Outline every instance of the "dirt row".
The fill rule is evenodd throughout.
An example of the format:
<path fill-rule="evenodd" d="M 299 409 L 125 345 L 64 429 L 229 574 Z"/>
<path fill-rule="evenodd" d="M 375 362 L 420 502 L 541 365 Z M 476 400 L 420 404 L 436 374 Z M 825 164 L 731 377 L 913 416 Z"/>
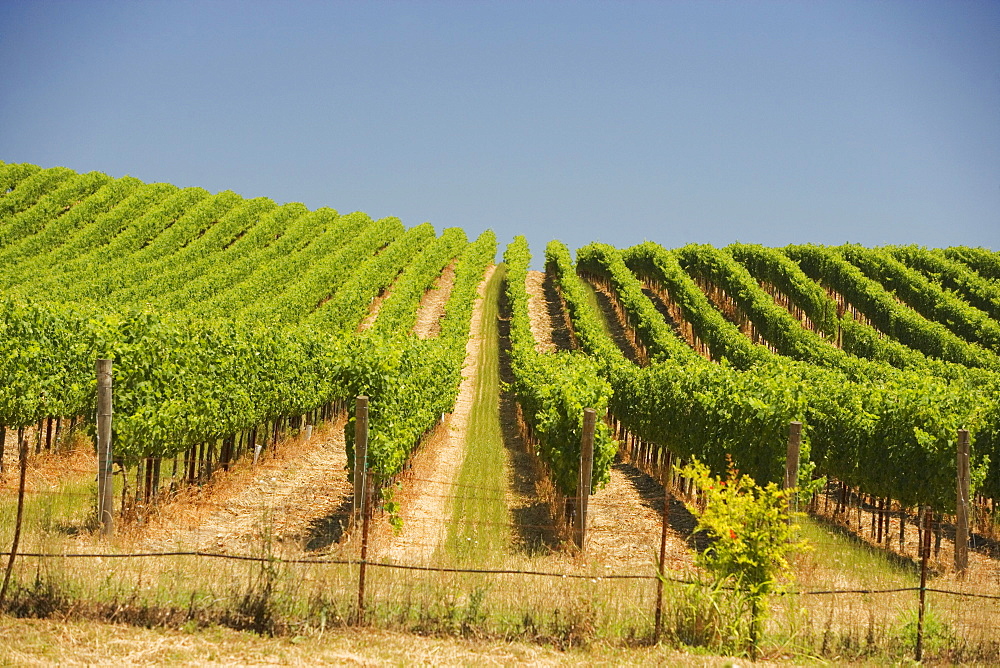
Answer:
<path fill-rule="evenodd" d="M 245 462 L 243 467 L 228 473 L 218 473 L 204 489 L 194 488 L 163 507 L 144 530 L 143 548 L 151 550 L 193 549 L 235 553 L 250 553 L 264 542 L 271 542 L 281 551 L 319 551 L 336 544 L 347 525 L 353 490 L 347 475 L 344 430 L 345 415 L 341 415 L 331 423 L 324 425 L 309 438 L 303 433 L 282 441 L 254 467 Z"/>
<path fill-rule="evenodd" d="M 591 496 L 588 514 L 588 558 L 631 567 L 648 566 L 659 551 L 665 499 L 664 488 L 660 483 L 630 464 L 619 455 L 611 469 L 609 483 Z M 529 272 L 526 284 L 529 296 L 529 312 L 537 347 L 548 350 L 571 350 L 573 339 L 563 303 L 553 282 L 540 272 Z M 688 543 L 695 521 L 682 503 L 672 498 L 668 512 L 667 543 L 667 565 L 673 569 L 685 569 L 693 565 L 693 554 Z M 617 334 L 615 339 L 631 359 L 637 359 L 638 355 L 613 312 L 607 295 L 598 292 L 598 302 L 608 323 Z"/>
<path fill-rule="evenodd" d="M 399 502 L 402 530 L 396 534 L 383 524 L 375 539 L 377 552 L 393 560 L 412 564 L 429 562 L 446 537 L 449 499 L 452 483 L 460 470 L 464 457 L 466 431 L 475 395 L 477 360 L 481 350 L 482 302 L 486 287 L 496 267 L 490 266 L 478 288 L 478 298 L 472 314 L 461 382 L 453 411 L 446 416 L 411 459 L 410 466 L 403 478 L 402 487 L 394 499 Z M 438 323 L 446 300 L 436 293 L 449 292 L 454 275 L 453 271 L 443 276 L 422 303 L 418 319 L 418 331 L 430 331 L 424 323 Z M 447 288 L 441 287 L 442 283 L 449 284 Z"/>

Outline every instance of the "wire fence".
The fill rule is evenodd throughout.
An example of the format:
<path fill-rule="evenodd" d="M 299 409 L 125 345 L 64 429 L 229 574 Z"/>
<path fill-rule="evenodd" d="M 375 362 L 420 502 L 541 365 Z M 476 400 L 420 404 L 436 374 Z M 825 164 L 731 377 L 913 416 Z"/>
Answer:
<path fill-rule="evenodd" d="M 369 567 L 427 572 L 458 573 L 489 575 L 523 575 L 566 579 L 599 580 L 634 580 L 665 581 L 677 584 L 694 585 L 704 584 L 703 580 L 679 578 L 667 575 L 613 574 L 600 575 L 516 569 L 469 568 L 405 564 L 372 560 L 329 558 L 291 558 L 275 556 L 257 556 L 214 552 L 198 550 L 185 551 L 71 553 L 37 552 L 17 552 L 16 556 L 24 558 L 55 559 L 139 559 L 177 557 L 192 557 L 272 564 L 305 564 L 359 566 L 363 564 Z M 882 594 L 921 591 L 920 586 L 875 589 L 869 588 L 819 589 L 779 589 L 775 593 L 779 595 L 801 595 Z M 928 587 L 924 587 L 925 592 L 956 596 L 1000 601 L 1000 595 L 994 595 Z M 0 552 L 0 557 L 9 557 L 12 552 Z M 733 586 L 723 585 L 721 589 L 733 591 Z"/>
<path fill-rule="evenodd" d="M 338 571 L 338 586 L 344 591 L 352 587 L 361 568 L 403 574 L 449 574 L 482 578 L 498 591 L 526 607 L 544 604 L 543 587 L 519 584 L 522 578 L 581 584 L 586 595 L 606 606 L 623 595 L 631 601 L 612 603 L 641 613 L 649 623 L 658 609 L 653 586 L 696 587 L 706 584 L 703 578 L 693 575 L 691 535 L 694 521 L 676 493 L 669 499 L 658 481 L 623 464 L 617 465 L 619 482 L 631 491 L 591 496 L 590 511 L 599 519 L 590 529 L 590 548 L 577 558 L 572 550 L 563 557 L 542 557 L 537 563 L 569 568 L 493 567 L 467 566 L 444 557 L 440 549 L 456 521 L 449 508 L 457 500 L 504 504 L 509 507 L 540 504 L 510 483 L 487 485 L 467 484 L 414 472 L 404 480 L 423 499 L 438 499 L 446 512 L 419 520 L 435 529 L 422 537 L 408 538 L 405 544 L 420 548 L 427 558 L 413 560 L 388 558 L 384 548 L 395 539 L 385 535 L 366 559 L 357 558 L 359 528 L 351 526 L 351 489 L 345 479 L 295 485 L 292 496 L 267 498 L 268 480 L 254 479 L 251 484 L 263 489 L 259 504 L 241 505 L 235 512 L 267 515 L 271 524 L 280 524 L 285 513 L 294 513 L 307 499 L 324 498 L 324 505 L 316 510 L 322 518 L 340 523 L 337 539 L 326 545 L 331 554 L 312 556 L 304 549 L 299 556 L 243 554 L 207 549 L 144 550 L 34 550 L 17 552 L 27 574 L 31 560 L 158 560 L 171 559 L 242 563 L 249 565 L 347 569 Z M 827 606 L 807 608 L 819 635 L 825 623 L 845 634 L 862 634 L 859 616 L 874 615 L 885 624 L 900 626 L 903 613 L 914 610 L 921 587 L 865 580 L 864 573 L 844 573 L 833 564 L 823 565 L 827 557 L 845 549 L 845 540 L 897 559 L 904 573 L 895 579 L 913 578 L 915 550 L 903 555 L 868 540 L 870 525 L 836 525 L 820 517 L 830 529 L 830 538 L 811 539 L 820 566 L 804 580 L 811 585 L 787 584 L 774 590 L 779 600 L 820 599 L 832 602 Z M 952 629 L 952 637 L 1000 646 L 995 617 L 1000 611 L 1000 565 L 987 549 L 977 551 L 967 577 L 968 585 L 948 574 L 948 539 L 936 568 L 948 585 L 925 586 L 923 591 Z M 214 496 L 211 486 L 172 496 L 164 493 L 160 505 L 180 501 L 186 510 L 177 527 L 202 525 L 211 514 L 234 512 L 233 499 Z M 515 535 L 524 532 L 551 535 L 558 534 L 557 518 L 542 512 L 542 519 L 510 514 L 507 520 L 466 519 L 459 522 L 474 530 L 499 529 Z M 406 598 L 428 583 L 420 579 L 375 579 L 368 580 L 370 606 L 386 605 L 389 598 Z M 669 558 L 692 567 L 679 574 L 657 561 L 655 551 L 664 516 L 676 541 Z M 94 500 L 94 491 L 57 488 L 27 490 L 29 496 L 42 499 L 64 497 L 86 505 Z M 606 545 L 618 543 L 632 546 L 630 555 L 601 554 Z M 266 540 L 266 521 L 240 536 L 252 540 Z M 91 477 L 95 471 L 69 466 L 63 472 L 66 476 Z M 628 595 L 614 588 L 628 585 L 645 589 L 628 589 Z M 143 577 L 140 573 L 122 572 L 121 578 Z M 595 593 L 593 587 L 612 587 L 604 594 Z M 665 607 L 672 605 L 669 598 L 683 595 L 672 589 Z M 1 560 L 9 559 L 10 551 L 0 552 Z M 302 533 L 292 538 L 305 543 Z M 157 513 L 156 502 L 147 509 Z M 872 603 L 883 598 L 887 605 Z M 731 592 L 731 586 L 716 589 Z"/>

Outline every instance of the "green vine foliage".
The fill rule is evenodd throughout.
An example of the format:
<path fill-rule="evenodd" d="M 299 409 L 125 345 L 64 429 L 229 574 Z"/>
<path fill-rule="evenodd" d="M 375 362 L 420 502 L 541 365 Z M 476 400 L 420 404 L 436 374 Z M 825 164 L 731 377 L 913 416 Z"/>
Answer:
<path fill-rule="evenodd" d="M 950 247 L 942 250 L 943 254 L 950 259 L 962 262 L 969 267 L 983 278 L 993 281 L 1000 281 L 1000 253 L 983 247 Z"/>
<path fill-rule="evenodd" d="M 698 457 L 718 473 L 725 471 L 727 455 L 761 484 L 782 479 L 789 421 L 803 421 L 803 463 L 810 461 L 819 474 L 834 476 L 872 494 L 891 497 L 907 504 L 928 503 L 939 509 L 954 508 L 955 432 L 962 425 L 976 433 L 986 416 L 997 414 L 997 383 L 994 373 L 968 368 L 969 379 L 960 374 L 952 382 L 927 374 L 866 365 L 859 359 L 850 377 L 836 365 L 830 368 L 769 353 L 744 370 L 730 365 L 725 357 L 716 365 L 696 356 L 673 355 L 672 335 L 662 317 L 654 317 L 635 275 L 622 270 L 611 247 L 592 245 L 579 252 L 578 267 L 610 279 L 629 317 L 654 357 L 654 363 L 641 370 L 625 363 L 598 325 L 587 326 L 584 300 L 571 309 L 579 338 L 586 345 L 600 335 L 608 341 L 587 348 L 593 356 L 607 356 L 600 368 L 613 369 L 611 411 L 636 435 L 665 446 L 681 457 Z M 995 480 L 995 445 L 986 438 L 974 441 L 973 458 L 974 479 Z M 736 350 L 745 363 L 745 348 L 727 345 L 729 330 L 712 333 L 713 317 L 700 318 L 705 338 L 717 342 L 717 351 Z M 669 254 L 648 242 L 630 255 L 661 260 L 637 263 L 637 267 L 670 267 Z M 697 288 L 679 265 L 672 272 L 671 286 Z M 564 291 L 568 303 L 574 301 L 574 290 Z M 686 303 L 697 303 L 698 294 L 685 297 Z M 557 262 L 566 263 L 566 256 L 552 255 Z"/>
<path fill-rule="evenodd" d="M 437 237 L 429 224 L 406 229 L 398 219 L 335 212 L 205 190 L 0 162 L 0 424 L 26 427 L 46 417 L 75 416 L 91 421 L 95 402 L 94 360 L 103 356 L 114 360 L 116 450 L 127 460 L 171 455 L 197 443 L 223 438 L 361 394 L 371 396 L 371 464 L 383 479 L 397 474 L 420 439 L 451 409 L 458 389 L 476 288 L 496 253 L 496 238 L 488 232 L 470 244 L 458 229 Z M 723 472 L 730 452 L 738 467 L 762 483 L 781 477 L 788 420 L 804 424 L 804 461 L 867 492 L 946 511 L 954 506 L 955 430 L 966 426 L 973 434 L 972 469 L 975 488 L 1000 497 L 1000 417 L 996 354 L 901 305 L 891 293 L 844 257 L 873 259 L 868 269 L 904 278 L 929 301 L 941 292 L 952 309 L 963 289 L 988 297 L 997 255 L 983 249 L 944 249 L 935 263 L 918 253 L 793 246 L 778 254 L 736 245 L 726 252 L 699 246 L 672 252 L 649 242 L 621 252 L 596 244 L 581 250 L 575 267 L 567 247 L 555 242 L 546 249 L 546 265 L 564 298 L 581 351 L 538 354 L 531 334 L 524 281 L 531 253 L 520 236 L 507 249 L 513 387 L 558 489 L 569 497 L 575 494 L 583 408 L 613 412 L 632 432 Z M 654 362 L 642 370 L 628 362 L 603 330 L 577 271 L 608 277 Z M 839 327 L 849 355 L 826 351 L 820 336 L 804 335 L 761 296 L 755 272 L 764 272 L 829 327 Z M 713 307 L 687 270 L 711 274 L 782 347 L 784 356 L 752 343 Z M 424 341 L 407 334 L 419 293 L 453 260 L 456 278 L 439 336 Z M 644 281 L 668 291 L 718 363 L 704 361 L 674 335 L 642 290 Z M 836 289 L 865 312 L 888 337 L 847 318 L 831 323 L 820 284 Z M 374 296 L 395 281 L 399 298 L 386 300 L 386 325 L 361 335 L 356 330 Z M 616 445 L 602 419 L 596 437 L 593 486 L 606 482 Z M 967 308 L 953 313 L 976 325 Z"/>
<path fill-rule="evenodd" d="M 506 292 L 511 311 L 510 332 L 511 345 L 512 389 L 539 441 L 537 454 L 548 466 L 557 489 L 566 496 L 575 496 L 577 491 L 584 408 L 593 408 L 601 418 L 605 415 L 611 395 L 611 385 L 600 375 L 598 362 L 579 352 L 540 353 L 536 351 L 529 320 L 525 282 L 531 255 L 526 239 L 518 235 L 506 249 L 504 259 L 507 269 Z M 598 418 L 595 433 L 592 487 L 598 490 L 607 483 L 617 446 L 605 421 Z"/>
<path fill-rule="evenodd" d="M 950 258 L 940 249 L 932 250 L 914 245 L 889 247 L 888 251 L 898 260 L 907 266 L 918 271 L 942 289 L 959 295 L 971 305 L 985 312 L 995 320 L 1000 320 L 1000 284 L 983 277 L 961 261 Z"/>
<path fill-rule="evenodd" d="M 225 437 L 363 393 L 369 393 L 377 420 L 372 422 L 373 466 L 383 477 L 397 473 L 417 441 L 454 404 L 477 286 L 496 253 L 496 237 L 488 231 L 470 246 L 460 230 L 449 231 L 438 241 L 428 224 L 409 234 L 397 219 L 372 220 L 363 214 L 340 215 L 328 208 L 310 212 L 298 203 L 279 206 L 263 197 L 248 201 L 229 191 L 210 196 L 206 191 L 54 169 L 0 163 L 0 256 L 7 261 L 0 269 L 0 284 L 8 287 L 0 303 L 0 421 L 7 427 L 27 426 L 49 416 L 79 416 L 89 423 L 95 410 L 94 360 L 107 357 L 114 361 L 115 453 L 129 463 L 147 456 L 170 456 L 194 444 Z M 335 298 L 347 279 L 357 275 L 369 257 L 407 232 L 405 252 L 379 253 L 396 261 L 395 276 L 430 239 L 435 253 L 409 292 L 416 294 L 450 256 L 460 258 L 440 335 L 424 342 L 400 334 L 358 336 L 347 326 L 300 325 L 320 304 Z M 400 330 L 417 309 L 412 293 L 395 318 Z"/>
<path fill-rule="evenodd" d="M 840 247 L 843 256 L 870 277 L 895 294 L 914 310 L 929 320 L 943 324 L 950 331 L 971 344 L 978 345 L 995 354 L 1000 352 L 1000 324 L 987 313 L 971 305 L 965 300 L 944 289 L 919 272 L 910 268 L 895 258 L 890 249 L 880 248 L 866 248 L 852 244 Z M 1000 367 L 1000 363 L 993 366 Z"/>
<path fill-rule="evenodd" d="M 929 320 L 910 308 L 903 305 L 877 281 L 868 277 L 857 267 L 846 259 L 841 251 L 835 248 L 811 245 L 794 245 L 783 248 L 785 254 L 797 262 L 807 275 L 841 294 L 871 321 L 880 332 L 931 357 L 967 366 L 995 370 L 1000 369 L 1000 357 L 979 345 L 965 341 L 940 323 Z"/>

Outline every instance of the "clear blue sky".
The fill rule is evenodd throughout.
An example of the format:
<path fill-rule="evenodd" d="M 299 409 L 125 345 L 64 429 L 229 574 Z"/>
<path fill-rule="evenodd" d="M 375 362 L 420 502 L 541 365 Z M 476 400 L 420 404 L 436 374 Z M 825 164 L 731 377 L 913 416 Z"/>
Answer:
<path fill-rule="evenodd" d="M 575 248 L 595 239 L 624 247 L 649 238 L 671 247 L 690 242 L 837 243 L 1000 246 L 1000 2 L 663 2 L 659 3 L 481 2 L 117 2 L 0 0 L 0 160 L 90 170 L 275 199 L 401 218 L 408 225 L 463 226 L 471 236 L 492 227 L 503 243 L 524 232 L 538 255 L 549 238 L 559 238 Z"/>

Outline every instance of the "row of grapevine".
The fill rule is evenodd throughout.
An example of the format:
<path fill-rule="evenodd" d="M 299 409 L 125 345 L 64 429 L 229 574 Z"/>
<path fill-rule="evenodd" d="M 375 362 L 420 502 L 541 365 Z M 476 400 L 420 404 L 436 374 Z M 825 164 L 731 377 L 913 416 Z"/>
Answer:
<path fill-rule="evenodd" d="M 10 180 L 5 190 L 4 198 L 0 201 L 0 216 L 6 217 L 18 214 L 36 203 L 45 193 L 65 179 L 72 177 L 75 173 L 71 170 L 60 167 L 48 169 L 32 170 L 29 165 L 27 170 L 19 169 L 18 165 L 4 165 L 5 177 Z"/>
<path fill-rule="evenodd" d="M 442 414 L 452 409 L 459 389 L 473 307 L 484 272 L 496 254 L 496 237 L 491 231 L 486 231 L 472 244 L 465 244 L 456 264 L 454 285 L 445 309 L 441 330 L 437 337 L 424 340 L 398 333 L 371 331 L 352 338 L 372 354 L 360 354 L 353 362 L 355 375 L 350 384 L 352 394 L 368 394 L 370 427 L 367 454 L 370 467 L 380 479 L 386 480 L 398 474 L 424 434 L 434 427 Z M 354 433 L 352 417 L 345 428 L 349 460 L 353 467 Z"/>
<path fill-rule="evenodd" d="M 811 323 L 830 340 L 836 341 L 844 351 L 856 357 L 887 363 L 897 368 L 922 370 L 949 379 L 969 376 L 969 369 L 960 365 L 931 358 L 921 352 L 883 335 L 866 323 L 851 317 L 847 311 L 840 315 L 837 304 L 818 283 L 809 278 L 796 263 L 778 249 L 739 243 L 726 247 L 729 254 L 746 268 L 754 278 L 764 285 L 769 285 L 787 300 L 791 311 L 799 310 L 806 323 Z"/>
<path fill-rule="evenodd" d="M 90 242 L 99 236 L 89 231 L 105 229 L 120 229 L 137 221 L 159 201 L 170 199 L 178 189 L 160 184 L 135 185 L 127 179 L 112 182 L 83 202 L 49 222 L 41 231 L 4 245 L 0 251 L 5 263 L 16 263 L 31 274 L 21 275 L 10 273 L 3 277 L 5 287 L 19 285 L 28 290 L 40 290 L 44 295 L 54 278 L 54 274 L 47 270 L 51 267 L 60 267 L 60 274 L 67 276 L 79 275 L 86 279 L 87 267 L 92 271 L 93 263 L 78 263 L 76 257 L 82 257 L 96 245 Z M 75 284 L 68 279 L 57 287 L 68 288 Z"/>
<path fill-rule="evenodd" d="M 145 268 L 157 258 L 167 256 L 234 206 L 241 199 L 234 193 L 223 192 L 213 196 L 197 189 L 179 191 L 171 186 L 154 184 L 139 189 L 115 207 L 64 237 L 64 241 L 44 254 L 25 259 L 22 265 L 34 269 L 34 276 L 26 278 L 10 272 L 9 277 L 19 281 L 20 288 L 28 294 L 59 295 L 69 302 L 88 298 L 103 300 L 110 298 L 115 291 L 150 277 Z M 60 225 L 65 215 L 51 222 L 50 227 Z"/>
<path fill-rule="evenodd" d="M 750 272 L 725 250 L 703 245 L 688 245 L 674 252 L 687 271 L 693 275 L 706 278 L 725 292 L 749 318 L 757 329 L 782 355 L 826 367 L 839 369 L 852 378 L 863 382 L 876 381 L 899 372 L 889 364 L 863 356 L 852 355 L 831 345 L 817 334 L 807 329 L 758 284 Z M 953 380 L 970 381 L 991 374 L 952 363 L 931 360 L 917 351 L 912 351 L 908 354 L 895 354 L 894 359 L 904 359 L 906 368 L 923 373 L 929 373 Z M 861 323 L 850 319 L 854 330 L 871 328 Z M 751 250 L 745 251 L 743 255 L 761 255 Z M 833 304 L 831 299 L 822 311 L 827 311 Z M 836 319 L 837 324 L 842 327 L 842 320 Z"/>
<path fill-rule="evenodd" d="M 943 249 L 944 255 L 950 259 L 959 261 L 970 267 L 983 278 L 993 281 L 1000 281 L 1000 254 L 984 248 L 956 247 Z"/>
<path fill-rule="evenodd" d="M 909 268 L 897 259 L 886 249 L 867 249 L 857 245 L 847 245 L 840 248 L 843 257 L 858 267 L 870 278 L 882 284 L 915 311 L 929 320 L 940 323 L 956 335 L 973 344 L 977 344 L 995 354 L 1000 352 L 1000 323 L 959 297 L 944 290 L 918 272 Z M 1000 369 L 1000 357 L 994 366 Z"/>
<path fill-rule="evenodd" d="M 94 359 L 107 356 L 115 361 L 115 449 L 125 462 L 175 454 L 199 443 L 223 441 L 366 392 L 372 397 L 371 463 L 383 477 L 395 474 L 419 438 L 455 403 L 477 286 L 496 253 L 496 238 L 488 232 L 470 246 L 461 230 L 449 230 L 438 240 L 429 224 L 406 231 L 397 219 L 372 220 L 363 214 L 340 215 L 328 208 L 309 213 L 301 204 L 278 206 L 264 197 L 248 201 L 228 191 L 213 196 L 202 190 L 54 170 L 0 164 L 0 202 L 10 214 L 0 218 L 0 255 L 9 261 L 0 270 L 0 283 L 9 288 L 0 305 L 0 425 L 25 427 L 45 417 L 94 414 Z M 425 342 L 393 333 L 356 336 L 352 327 L 294 327 L 328 302 L 350 303 L 338 288 L 361 287 L 352 279 L 384 258 L 391 260 L 393 277 L 418 258 L 408 287 L 389 303 L 396 329 L 416 311 L 417 293 L 457 256 L 454 285 L 439 336 Z M 350 314 L 337 313 L 342 323 L 350 323 Z"/>
<path fill-rule="evenodd" d="M 95 172 L 77 175 L 60 182 L 59 187 L 44 194 L 34 206 L 10 218 L 0 230 L 0 246 L 8 244 L 13 240 L 32 234 L 42 228 L 48 220 L 71 208 L 75 202 L 89 197 L 110 181 L 108 176 Z"/>
<path fill-rule="evenodd" d="M 385 218 L 364 225 L 360 234 L 326 254 L 315 254 L 316 249 L 308 248 L 306 253 L 312 258 L 298 275 L 287 276 L 287 267 L 284 262 L 276 262 L 286 276 L 285 288 L 271 284 L 270 291 L 256 295 L 260 302 L 250 301 L 242 304 L 242 314 L 246 317 L 258 318 L 262 321 L 293 324 L 317 307 L 321 302 L 346 282 L 356 268 L 358 263 L 367 259 L 406 231 L 399 219 Z"/>
<path fill-rule="evenodd" d="M 873 384 L 849 379 L 842 372 L 773 356 L 746 369 L 665 355 L 645 369 L 622 365 L 617 351 L 610 351 L 610 339 L 600 331 L 600 326 L 575 283 L 567 250 L 550 244 L 549 259 L 558 276 L 581 340 L 591 353 L 605 359 L 602 368 L 612 369 L 613 411 L 629 430 L 647 440 L 665 445 L 680 456 L 698 455 L 717 468 L 724 466 L 726 454 L 732 454 L 741 469 L 764 480 L 780 480 L 788 421 L 801 420 L 807 449 L 818 470 L 879 496 L 896 498 L 907 504 L 929 503 L 942 510 L 954 507 L 955 428 L 966 425 L 975 432 L 997 408 L 985 401 L 996 389 L 980 392 L 919 374 L 891 374 Z M 592 245 L 580 251 L 584 272 L 604 271 L 620 289 L 623 304 L 635 321 L 652 320 L 636 277 L 625 270 L 614 249 Z M 973 468 L 981 480 L 993 453 L 980 446 L 973 454 Z M 643 329 L 656 329 L 655 322 L 645 322 Z M 670 335 L 664 322 L 660 336 Z"/>
<path fill-rule="evenodd" d="M 425 248 L 402 272 L 393 287 L 392 297 L 382 306 L 374 325 L 375 330 L 380 332 L 407 331 L 412 329 L 415 321 L 417 309 L 422 298 L 445 268 L 468 242 L 464 232 L 459 228 L 448 228 L 442 232 L 441 236 Z"/>
<path fill-rule="evenodd" d="M 41 171 L 40 167 L 35 165 L 24 163 L 10 163 L 0 162 L 0 196 L 8 196 L 20 182 L 32 175 Z M 10 206 L 8 201 L 4 206 Z"/>
<path fill-rule="evenodd" d="M 579 251 L 585 272 L 602 273 L 611 280 L 631 320 L 641 322 L 642 331 L 657 333 L 646 342 L 656 361 L 643 369 L 630 365 L 606 333 L 586 297 L 586 288 L 575 272 L 567 247 L 554 241 L 546 249 L 547 269 L 554 274 L 567 305 L 576 335 L 587 352 L 593 356 L 613 387 L 612 414 L 632 433 L 665 447 L 681 457 L 697 456 L 718 472 L 725 470 L 727 453 L 732 455 L 739 469 L 761 480 L 774 480 L 783 470 L 784 450 L 780 436 L 787 431 L 788 420 L 803 419 L 804 404 L 801 384 L 780 382 L 789 369 L 757 363 L 773 373 L 742 373 L 727 364 L 713 364 L 696 355 L 681 354 L 672 343 L 669 350 L 661 347 L 673 334 L 643 292 L 637 279 L 630 273 L 617 250 L 595 243 Z M 722 340 L 726 333 L 714 338 L 712 331 L 703 331 L 712 340 Z M 809 372 L 807 365 L 800 365 L 798 371 Z M 808 452 L 808 437 L 803 448 Z"/>
<path fill-rule="evenodd" d="M 246 262 L 224 262 L 217 271 L 206 274 L 199 280 L 205 292 L 202 301 L 189 304 L 187 308 L 193 314 L 208 316 L 229 311 L 232 317 L 261 317 L 273 309 L 284 305 L 275 301 L 276 295 L 306 290 L 299 285 L 299 277 L 306 276 L 316 262 L 327 256 L 337 256 L 348 263 L 367 257 L 385 243 L 390 243 L 404 232 L 403 225 L 396 219 L 371 220 L 368 216 L 358 213 L 342 215 L 331 209 L 318 209 L 305 216 L 303 224 L 313 229 L 303 232 L 305 239 L 287 233 L 248 256 Z M 306 304 L 315 297 L 314 290 L 310 290 L 300 299 L 288 299 L 289 303 Z M 228 278 L 219 278 L 223 272 Z"/>
<path fill-rule="evenodd" d="M 503 252 L 507 272 L 505 293 L 510 311 L 510 356 L 513 379 L 512 390 L 537 441 L 536 454 L 547 466 L 554 485 L 563 496 L 572 497 L 577 495 L 580 448 L 583 431 L 583 409 L 591 407 L 600 415 L 605 414 L 611 393 L 610 384 L 600 376 L 596 365 L 588 356 L 575 352 L 540 353 L 536 351 L 529 317 L 526 281 L 531 256 L 526 239 L 518 235 Z M 608 482 L 616 446 L 605 423 L 598 421 L 595 436 L 592 487 L 598 489 Z"/>
<path fill-rule="evenodd" d="M 434 230 L 428 222 L 409 229 L 399 238 L 355 269 L 346 282 L 331 298 L 305 318 L 304 323 L 333 331 L 354 331 L 362 322 L 375 298 L 389 287 L 396 278 L 413 260 L 423 247 L 431 243 L 434 238 Z"/>
<path fill-rule="evenodd" d="M 966 300 L 970 305 L 983 311 L 995 320 L 1000 320 L 1000 284 L 984 278 L 962 262 L 951 259 L 942 250 L 931 250 L 915 246 L 898 246 L 887 249 L 895 258 L 911 268 L 921 272 L 924 276 L 933 281 L 945 290 L 954 292 Z"/>
<path fill-rule="evenodd" d="M 763 346 L 753 344 L 736 326 L 729 322 L 712 305 L 704 293 L 693 281 L 680 265 L 676 257 L 654 242 L 646 242 L 625 250 L 622 255 L 626 265 L 641 278 L 665 291 L 679 308 L 685 320 L 690 323 L 701 340 L 706 341 L 715 359 L 725 359 L 738 368 L 747 368 L 770 358 L 770 352 Z"/>
<path fill-rule="evenodd" d="M 968 366 L 995 369 L 1000 368 L 1000 357 L 976 344 L 969 343 L 954 334 L 942 324 L 928 320 L 911 309 L 901 304 L 878 282 L 869 278 L 859 269 L 844 258 L 840 251 L 834 248 L 809 245 L 787 246 L 784 251 L 792 259 L 813 279 L 836 291 L 865 315 L 879 331 L 932 357 Z"/>

